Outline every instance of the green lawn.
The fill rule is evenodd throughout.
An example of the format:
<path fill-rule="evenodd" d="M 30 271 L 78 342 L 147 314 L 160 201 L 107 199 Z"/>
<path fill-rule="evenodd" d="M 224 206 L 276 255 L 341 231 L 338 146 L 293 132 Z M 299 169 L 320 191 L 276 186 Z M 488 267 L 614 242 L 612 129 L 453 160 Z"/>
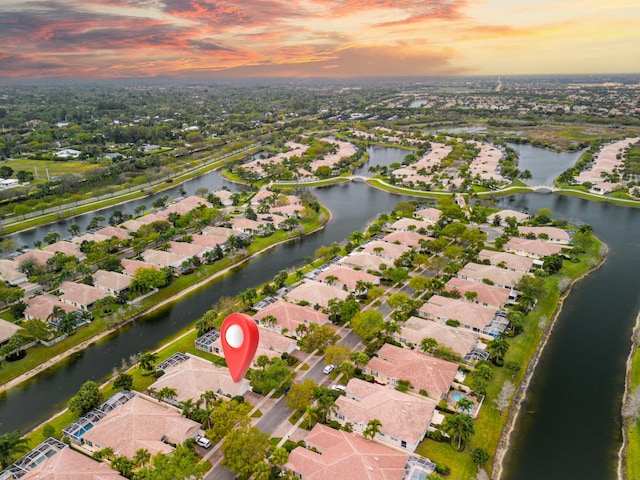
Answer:
<path fill-rule="evenodd" d="M 13 168 L 14 172 L 22 170 L 35 174 L 34 167 L 36 167 L 40 179 L 47 179 L 47 170 L 51 177 L 73 174 L 84 173 L 89 170 L 97 167 L 100 165 L 85 163 L 87 162 L 37 160 L 27 159 L 16 159 L 1 163 Z"/>

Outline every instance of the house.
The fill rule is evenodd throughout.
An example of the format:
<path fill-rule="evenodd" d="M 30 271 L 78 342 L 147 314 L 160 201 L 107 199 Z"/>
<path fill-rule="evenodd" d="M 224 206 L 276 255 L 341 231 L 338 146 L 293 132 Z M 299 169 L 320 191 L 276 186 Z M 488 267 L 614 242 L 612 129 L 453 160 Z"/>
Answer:
<path fill-rule="evenodd" d="M 416 351 L 402 348 L 389 344 L 384 344 L 378 352 L 378 357 L 373 357 L 363 369 L 363 373 L 372 375 L 376 383 L 398 386 L 398 380 L 406 380 L 410 382 L 410 390 L 417 392 L 423 389 L 429 397 L 439 402 L 447 394 L 458 371 L 458 365 L 438 358 L 432 357 Z"/>
<path fill-rule="evenodd" d="M 481 264 L 469 262 L 457 273 L 457 277 L 461 279 L 466 279 L 478 282 L 488 283 L 501 288 L 510 289 L 514 289 L 519 282 L 524 277 L 525 273 L 520 271 L 508 270 L 497 266 Z"/>
<path fill-rule="evenodd" d="M 196 244 L 183 242 L 170 241 L 169 243 L 171 252 L 178 255 L 190 257 L 196 257 L 200 259 L 204 257 L 205 253 L 211 250 L 211 248 Z"/>
<path fill-rule="evenodd" d="M 80 236 L 75 236 L 70 239 L 70 242 L 80 246 L 85 242 L 100 242 L 105 241 L 111 238 L 104 235 L 93 233 L 86 233 Z"/>
<path fill-rule="evenodd" d="M 417 219 L 405 218 L 401 218 L 392 224 L 391 227 L 392 230 L 401 231 L 415 231 L 419 233 L 426 234 L 433 225 L 426 221 Z"/>
<path fill-rule="evenodd" d="M 528 221 L 532 218 L 529 214 L 517 211 L 506 209 L 492 214 L 488 216 L 487 221 L 490 224 L 494 224 L 497 216 L 499 217 L 499 221 L 498 225 L 504 227 L 508 226 L 506 220 L 509 216 L 515 218 L 518 224 Z"/>
<path fill-rule="evenodd" d="M 145 262 L 155 264 L 161 268 L 168 267 L 174 270 L 179 270 L 185 261 L 191 257 L 185 255 L 181 255 L 171 252 L 167 252 L 159 250 L 147 249 L 141 255 Z"/>
<path fill-rule="evenodd" d="M 231 228 L 236 231 L 236 236 L 238 232 L 252 234 L 259 233 L 262 223 L 260 222 L 241 217 L 235 217 L 230 220 Z"/>
<path fill-rule="evenodd" d="M 262 355 L 267 356 L 270 360 L 277 357 L 279 358 L 284 354 L 290 354 L 297 349 L 297 340 L 285 336 L 275 331 L 259 325 L 259 341 L 257 349 L 253 359 L 255 366 L 255 361 Z M 219 338 L 211 345 L 211 352 L 221 357 L 226 358 L 221 339 Z"/>
<path fill-rule="evenodd" d="M 122 293 L 127 291 L 132 281 L 132 277 L 121 273 L 102 270 L 98 270 L 93 274 L 94 286 L 108 293 L 108 294 L 116 297 Z"/>
<path fill-rule="evenodd" d="M 21 266 L 27 262 L 32 262 L 41 266 L 45 266 L 48 259 L 53 257 L 54 253 L 49 251 L 41 250 L 30 250 L 15 257 L 14 260 L 17 264 Z"/>
<path fill-rule="evenodd" d="M 305 280 L 303 283 L 287 293 L 287 299 L 296 302 L 307 302 L 310 306 L 318 305 L 324 308 L 328 308 L 330 299 L 346 300 L 349 294 L 341 288 L 335 287 L 314 281 Z"/>
<path fill-rule="evenodd" d="M 67 445 L 52 438 L 49 438 L 20 460 L 14 463 L 14 468 L 20 472 L 20 476 L 12 476 L 7 478 L 19 478 L 23 480 L 60 480 L 64 479 L 73 480 L 123 480 L 127 478 L 122 476 L 105 462 L 97 461 L 72 449 Z"/>
<path fill-rule="evenodd" d="M 276 229 L 279 229 L 283 221 L 284 221 L 288 218 L 274 213 L 257 213 L 257 220 L 264 224 L 269 223 L 273 224 Z"/>
<path fill-rule="evenodd" d="M 36 319 L 36 318 L 46 322 L 49 321 L 55 307 L 61 308 L 65 314 L 73 312 L 77 310 L 77 308 L 69 304 L 63 302 L 56 296 L 48 294 L 43 294 L 27 299 L 25 302 L 27 306 L 24 312 L 25 319 L 29 320 Z"/>
<path fill-rule="evenodd" d="M 475 332 L 483 332 L 491 323 L 498 312 L 497 308 L 486 307 L 476 304 L 468 302 L 465 300 L 433 295 L 428 301 L 419 308 L 418 312 L 421 317 L 431 320 L 438 321 L 444 323 L 448 320 L 458 321 L 461 327 L 467 328 Z"/>
<path fill-rule="evenodd" d="M 146 224 L 146 223 L 143 222 L 137 219 L 130 219 L 119 225 L 121 226 L 117 227 L 118 228 L 124 229 L 124 231 L 135 232 L 137 232 L 140 228 Z"/>
<path fill-rule="evenodd" d="M 204 235 L 211 236 L 216 236 L 223 237 L 227 239 L 232 236 L 237 235 L 237 231 L 233 229 L 229 228 L 215 226 L 211 227 L 205 227 L 202 232 Z"/>
<path fill-rule="evenodd" d="M 256 207 L 266 202 L 272 197 L 276 195 L 275 193 L 264 188 L 256 193 L 251 200 L 251 206 Z"/>
<path fill-rule="evenodd" d="M 478 261 L 482 263 L 489 263 L 490 265 L 499 266 L 513 271 L 517 271 L 526 273 L 530 271 L 533 265 L 533 259 L 525 256 L 499 251 L 494 251 L 483 249 L 478 253 Z"/>
<path fill-rule="evenodd" d="M 404 322 L 400 331 L 393 334 L 393 339 L 410 348 L 420 348 L 421 341 L 425 338 L 432 338 L 437 341 L 438 346 L 448 347 L 463 360 L 471 361 L 485 359 L 489 356 L 484 343 L 479 339 L 492 340 L 489 336 L 474 332 L 468 329 L 452 327 L 440 322 L 422 319 L 418 317 L 413 316 Z"/>
<path fill-rule="evenodd" d="M 226 207 L 231 206 L 233 205 L 232 192 L 227 190 L 219 190 L 211 193 L 218 198 L 222 204 L 222 205 Z"/>
<path fill-rule="evenodd" d="M 555 227 L 546 227 L 519 227 L 520 236 L 525 236 L 534 235 L 537 239 L 553 243 L 563 245 L 569 245 L 571 241 L 571 237 L 569 231 L 567 230 Z"/>
<path fill-rule="evenodd" d="M 341 259 L 338 263 L 354 268 L 358 268 L 375 272 L 380 271 L 381 265 L 389 266 L 393 266 L 393 262 L 378 256 L 357 252 L 352 252 L 351 254 Z"/>
<path fill-rule="evenodd" d="M 298 218 L 303 211 L 304 213 L 305 207 L 296 203 L 291 205 L 287 205 L 275 207 L 271 207 L 271 212 L 277 214 L 284 216 L 288 218 Z"/>
<path fill-rule="evenodd" d="M 179 215 L 184 215 L 189 213 L 199 207 L 210 208 L 214 207 L 211 203 L 200 197 L 196 196 L 188 196 L 169 206 L 160 212 L 159 215 L 167 219 L 171 213 L 176 213 Z"/>
<path fill-rule="evenodd" d="M 131 277 L 134 277 L 137 271 L 142 268 L 146 269 L 151 268 L 158 270 L 161 268 L 159 266 L 152 263 L 147 262 L 134 259 L 122 259 L 121 263 L 123 267 L 123 271 L 122 273 Z"/>
<path fill-rule="evenodd" d="M 111 448 L 115 454 L 132 459 L 139 449 L 146 449 L 153 456 L 159 453 L 170 454 L 173 450 L 173 445 L 181 444 L 188 439 L 196 436 L 200 429 L 200 424 L 192 420 L 183 417 L 179 409 L 136 395 L 125 403 L 117 406 L 96 423 L 92 428 L 84 433 L 82 437 L 82 447 L 91 453 L 107 448 Z"/>
<path fill-rule="evenodd" d="M 59 241 L 52 244 L 41 247 L 43 251 L 54 253 L 60 252 L 66 256 L 73 256 L 81 260 L 85 260 L 85 255 L 81 251 L 79 245 L 66 241 Z"/>
<path fill-rule="evenodd" d="M 517 237 L 513 237 L 503 246 L 506 252 L 517 254 L 540 260 L 549 255 L 560 254 L 562 250 L 562 246 L 539 240 L 531 240 Z"/>
<path fill-rule="evenodd" d="M 419 209 L 421 210 L 414 211 L 413 216 L 417 218 L 421 219 L 434 225 L 439 221 L 442 216 L 442 212 L 436 208 L 428 207 L 430 208 Z"/>
<path fill-rule="evenodd" d="M 82 152 L 78 150 L 67 148 L 54 153 L 54 156 L 58 158 L 68 159 L 71 158 L 75 158 L 79 157 Z"/>
<path fill-rule="evenodd" d="M 381 443 L 385 443 L 413 452 L 424 438 L 431 423 L 437 403 L 435 400 L 422 396 L 403 393 L 392 388 L 354 378 L 350 380 L 346 386 L 345 395 L 337 398 L 335 404 L 337 410 L 330 416 L 342 425 L 348 422 L 353 425 L 353 431 L 361 433 L 366 429 L 369 421 L 373 419 L 379 420 L 381 424 L 380 430 L 374 439 Z"/>
<path fill-rule="evenodd" d="M 333 284 L 339 287 L 345 287 L 350 291 L 354 292 L 361 282 L 376 285 L 380 284 L 380 277 L 367 273 L 361 270 L 356 270 L 339 265 L 333 265 L 317 275 L 316 279 L 329 284 L 327 280 L 336 277 Z"/>
<path fill-rule="evenodd" d="M 396 243 L 412 248 L 416 248 L 420 247 L 422 242 L 433 240 L 433 238 L 425 235 L 422 235 L 416 232 L 402 231 L 395 231 L 388 234 L 381 239 L 384 241 L 390 243 Z"/>
<path fill-rule="evenodd" d="M 446 292 L 452 292 L 456 291 L 460 293 L 461 298 L 488 307 L 501 308 L 507 303 L 516 299 L 516 292 L 503 288 L 481 282 L 454 277 L 449 280 L 445 286 Z M 474 299 L 465 297 L 468 292 L 477 294 Z"/>
<path fill-rule="evenodd" d="M 7 321 L 3 319 L 0 319 L 0 345 L 4 345 L 15 333 L 23 328 L 13 323 Z"/>
<path fill-rule="evenodd" d="M 392 261 L 392 262 L 411 250 L 411 248 L 400 244 L 391 243 L 383 241 L 375 240 L 366 243 L 361 250 L 367 254 L 379 256 Z"/>
<path fill-rule="evenodd" d="M 110 238 L 114 236 L 122 240 L 126 240 L 131 238 L 130 233 L 126 230 L 122 228 L 114 226 L 109 225 L 100 229 L 95 232 L 97 234 L 106 236 Z"/>
<path fill-rule="evenodd" d="M 209 361 L 190 354 L 177 354 L 182 361 L 171 361 L 169 366 L 160 369 L 165 372 L 151 387 L 158 391 L 166 387 L 175 389 L 178 395 L 173 399 L 176 403 L 191 399 L 197 401 L 203 393 L 209 391 L 226 398 L 242 395 L 250 389 L 250 382 L 244 378 L 238 382 L 234 382 L 227 368 L 218 366 Z"/>
<path fill-rule="evenodd" d="M 210 249 L 215 249 L 215 247 L 220 246 L 222 247 L 228 240 L 226 237 L 209 235 L 196 234 L 192 235 L 192 240 L 191 244 L 196 245 Z"/>
<path fill-rule="evenodd" d="M 20 271 L 20 264 L 15 261 L 11 260 L 4 259 L 0 259 L 0 278 L 9 284 L 14 286 L 28 281 L 28 278 L 26 274 Z"/>
<path fill-rule="evenodd" d="M 266 328 L 270 328 L 285 334 L 299 336 L 298 329 L 300 325 L 308 326 L 311 322 L 320 325 L 328 323 L 328 315 L 318 311 L 310 307 L 298 305 L 279 299 L 256 313 L 253 318 Z M 275 325 L 267 321 L 262 321 L 267 317 L 272 317 L 276 319 Z"/>
<path fill-rule="evenodd" d="M 118 472 L 110 467 L 108 463 L 94 460 L 72 449 L 67 444 L 50 437 L 14 463 L 0 474 L 1 480 L 12 480 L 20 478 L 26 480 L 58 480 L 62 479 L 75 480 L 126 480 Z"/>
<path fill-rule="evenodd" d="M 92 286 L 66 281 L 61 284 L 59 288 L 63 293 L 59 298 L 63 302 L 86 311 L 91 309 L 96 301 L 108 295 L 105 291 Z"/>
<path fill-rule="evenodd" d="M 307 448 L 298 446 L 290 454 L 284 468 L 293 472 L 297 478 L 304 480 L 348 479 L 377 480 L 401 480 L 405 478 L 405 468 L 410 458 L 408 453 L 404 453 L 366 439 L 360 435 L 330 428 L 318 422 L 305 438 Z"/>

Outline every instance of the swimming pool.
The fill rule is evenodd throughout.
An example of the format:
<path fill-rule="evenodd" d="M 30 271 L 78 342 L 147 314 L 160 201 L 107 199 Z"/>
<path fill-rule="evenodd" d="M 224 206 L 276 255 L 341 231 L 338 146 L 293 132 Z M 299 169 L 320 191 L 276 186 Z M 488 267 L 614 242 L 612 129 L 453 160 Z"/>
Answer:
<path fill-rule="evenodd" d="M 465 398 L 464 395 L 461 394 L 456 392 L 451 395 L 452 398 L 456 403 L 462 399 Z"/>

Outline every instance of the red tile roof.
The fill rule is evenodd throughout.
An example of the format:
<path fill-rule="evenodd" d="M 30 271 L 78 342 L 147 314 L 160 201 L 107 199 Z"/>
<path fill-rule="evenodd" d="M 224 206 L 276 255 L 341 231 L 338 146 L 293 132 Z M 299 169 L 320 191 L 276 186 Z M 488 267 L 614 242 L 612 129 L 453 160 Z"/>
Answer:
<path fill-rule="evenodd" d="M 285 468 L 293 471 L 300 475 L 303 480 L 327 480 L 331 479 L 350 480 L 402 480 L 405 473 L 405 468 L 409 455 L 371 441 L 364 438 L 358 434 L 335 430 L 322 424 L 317 424 L 304 440 L 308 446 L 316 448 L 316 452 L 300 447 L 295 448 L 291 453 Z"/>

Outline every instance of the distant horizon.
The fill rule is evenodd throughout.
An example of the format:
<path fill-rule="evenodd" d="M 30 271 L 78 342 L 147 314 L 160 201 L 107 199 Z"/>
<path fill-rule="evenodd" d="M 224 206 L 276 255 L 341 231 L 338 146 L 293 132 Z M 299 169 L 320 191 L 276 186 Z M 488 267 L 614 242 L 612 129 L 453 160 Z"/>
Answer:
<path fill-rule="evenodd" d="M 605 6 L 600 0 L 539 0 L 525 4 L 500 0 L 302 0 L 106 0 L 3 0 L 0 6 L 0 76 L 13 79 L 76 79 L 102 81 L 110 80 L 168 78 L 180 81 L 207 81 L 211 79 L 260 78 L 306 79 L 311 78 L 350 79 L 355 78 L 555 75 L 604 75 L 640 73 L 640 4 L 635 0 L 609 0 Z"/>
<path fill-rule="evenodd" d="M 504 82 L 544 80 L 551 81 L 555 79 L 567 81 L 571 80 L 580 81 L 586 84 L 590 79 L 602 84 L 610 82 L 640 86 L 640 72 L 636 73 L 615 73 L 597 74 L 587 73 L 565 74 L 550 74 L 546 73 L 517 75 L 504 74 L 444 76 L 414 76 L 338 77 L 315 77 L 295 78 L 273 77 L 220 77 L 198 78 L 166 77 L 133 77 L 111 78 L 106 79 L 49 77 L 28 79 L 11 77 L 0 77 L 0 86 L 14 86 L 19 85 L 24 87 L 86 85 L 115 85 L 119 86 L 134 85 L 144 85 L 148 86 L 161 85 L 192 86 L 205 86 L 220 84 L 239 84 L 243 86 L 248 86 L 256 84 L 291 85 L 317 84 L 324 85 L 336 84 L 341 85 L 357 84 L 359 85 L 389 83 L 419 83 L 423 82 L 430 83 L 465 81 L 496 82 L 500 80 Z"/>

